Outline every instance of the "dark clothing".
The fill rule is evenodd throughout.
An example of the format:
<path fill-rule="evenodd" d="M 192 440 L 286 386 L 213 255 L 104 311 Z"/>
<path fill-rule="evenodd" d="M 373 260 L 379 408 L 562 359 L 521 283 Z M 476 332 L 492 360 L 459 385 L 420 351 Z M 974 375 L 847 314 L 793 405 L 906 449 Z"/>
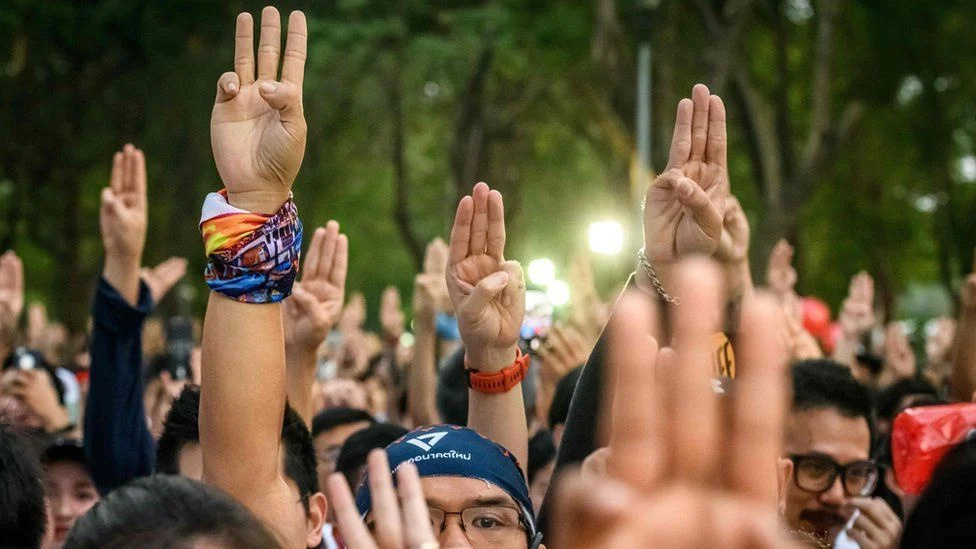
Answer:
<path fill-rule="evenodd" d="M 147 286 L 141 280 L 137 306 L 133 307 L 103 278 L 99 279 L 93 306 L 93 330 L 90 347 L 90 384 L 84 420 L 84 446 L 91 476 L 100 494 L 104 495 L 116 488 L 134 479 L 152 474 L 155 457 L 155 443 L 148 428 L 143 401 L 142 362 L 142 332 L 144 320 L 152 311 L 154 304 Z"/>

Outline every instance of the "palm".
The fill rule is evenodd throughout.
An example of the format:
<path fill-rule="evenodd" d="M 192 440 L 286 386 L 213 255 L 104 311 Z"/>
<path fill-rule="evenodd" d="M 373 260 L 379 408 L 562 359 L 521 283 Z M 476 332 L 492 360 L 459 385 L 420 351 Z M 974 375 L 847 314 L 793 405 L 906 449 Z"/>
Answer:
<path fill-rule="evenodd" d="M 269 105 L 257 92 L 261 81 L 242 86 L 237 96 L 227 102 L 214 104 L 211 123 L 211 135 L 214 156 L 218 171 L 229 192 L 242 193 L 265 190 L 270 186 L 280 191 L 287 192 L 299 170 L 304 154 L 306 134 L 304 127 L 296 127 L 283 121 L 280 113 Z"/>
<path fill-rule="evenodd" d="M 502 269 L 502 262 L 485 254 L 472 255 L 452 266 L 450 274 L 460 292 L 460 301 L 458 311 L 459 330 L 478 335 L 479 339 L 498 342 L 507 345 L 514 344 L 517 340 L 520 327 L 520 319 L 516 319 L 514 313 L 502 304 L 501 300 L 492 300 L 486 308 L 474 309 L 469 306 L 469 297 L 475 285 L 484 278 Z"/>
<path fill-rule="evenodd" d="M 220 78 L 211 120 L 211 140 L 216 166 L 228 193 L 228 201 L 235 206 L 262 213 L 273 213 L 286 199 L 303 160 L 307 130 L 302 104 L 302 88 L 307 36 L 305 16 L 300 12 L 293 12 L 288 22 L 288 37 L 284 55 L 281 60 L 281 80 L 278 79 L 281 25 L 277 10 L 268 6 L 262 13 L 261 31 L 257 59 L 255 64 L 253 37 L 253 22 L 249 14 L 241 14 L 237 21 L 235 53 L 235 71 L 224 73 Z"/>
<path fill-rule="evenodd" d="M 722 219 L 729 190 L 726 153 L 725 109 L 718 96 L 711 96 L 704 85 L 694 87 L 692 100 L 682 100 L 679 104 L 667 169 L 649 187 L 644 204 L 644 238 L 648 257 L 652 262 L 671 263 L 688 254 L 713 254 L 718 247 L 722 232 Z"/>
<path fill-rule="evenodd" d="M 327 281 L 317 280 L 301 282 L 301 287 L 315 298 L 317 302 L 315 306 L 321 315 L 314 315 L 308 314 L 296 307 L 290 307 L 289 313 L 294 315 L 293 332 L 292 338 L 297 342 L 304 343 L 310 345 L 316 345 L 324 340 L 332 326 L 336 323 L 341 312 L 344 296 L 344 290 Z"/>

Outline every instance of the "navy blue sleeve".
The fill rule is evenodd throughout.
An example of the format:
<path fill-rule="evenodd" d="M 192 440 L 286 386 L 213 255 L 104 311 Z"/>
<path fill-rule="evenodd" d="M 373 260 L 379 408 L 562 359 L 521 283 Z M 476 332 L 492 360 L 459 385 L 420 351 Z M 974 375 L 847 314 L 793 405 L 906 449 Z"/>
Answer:
<path fill-rule="evenodd" d="M 91 360 L 89 392 L 84 417 L 84 445 L 90 472 L 98 490 L 103 495 L 134 479 L 152 474 L 155 455 L 155 444 L 147 425 L 143 401 L 141 336 L 145 318 L 153 310 L 153 302 L 147 286 L 141 282 L 137 307 L 133 307 L 104 279 L 100 277 L 93 304 L 93 330 L 90 349 Z"/>

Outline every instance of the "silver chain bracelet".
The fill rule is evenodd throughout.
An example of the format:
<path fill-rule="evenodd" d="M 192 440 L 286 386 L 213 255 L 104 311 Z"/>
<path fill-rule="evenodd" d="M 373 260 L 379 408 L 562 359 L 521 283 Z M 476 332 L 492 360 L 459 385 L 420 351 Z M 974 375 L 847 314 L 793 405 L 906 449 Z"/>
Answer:
<path fill-rule="evenodd" d="M 642 246 L 637 252 L 637 256 L 642 268 L 649 278 L 654 288 L 661 298 L 666 302 L 675 305 L 679 305 L 681 301 L 679 297 L 668 294 L 649 261 L 647 259 L 645 250 Z"/>

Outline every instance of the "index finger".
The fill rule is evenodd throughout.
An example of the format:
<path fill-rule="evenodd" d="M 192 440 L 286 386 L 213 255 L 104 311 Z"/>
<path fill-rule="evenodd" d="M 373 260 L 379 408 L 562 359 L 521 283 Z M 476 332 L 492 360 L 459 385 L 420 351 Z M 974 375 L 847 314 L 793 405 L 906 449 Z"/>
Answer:
<path fill-rule="evenodd" d="M 668 163 L 664 171 L 681 166 L 688 160 L 691 149 L 691 131 L 694 106 L 692 100 L 683 97 L 678 104 L 670 149 Z"/>
<path fill-rule="evenodd" d="M 235 70 L 240 80 L 241 86 L 254 83 L 254 54 L 253 19 L 249 13 L 244 12 L 238 15 L 236 22 L 235 41 L 235 53 L 234 62 Z"/>
<path fill-rule="evenodd" d="M 307 55 L 307 23 L 304 13 L 298 10 L 291 12 L 289 17 L 287 38 L 282 68 L 282 81 L 291 82 L 297 85 L 300 92 L 303 83 L 305 63 Z"/>
<path fill-rule="evenodd" d="M 368 549 L 373 549 L 377 547 L 370 533 L 359 515 L 346 479 L 341 473 L 333 473 L 327 479 L 327 490 L 329 497 L 329 501 L 333 509 L 338 527 L 343 539 L 348 547 Z"/>
<path fill-rule="evenodd" d="M 658 351 L 657 342 L 651 337 L 656 321 L 653 308 L 646 298 L 635 291 L 622 296 L 612 319 L 609 332 L 609 379 L 604 392 L 604 414 L 610 414 L 609 437 L 610 455 L 607 465 L 613 476 L 639 489 L 649 489 L 657 479 L 664 463 L 661 424 L 663 406 L 655 376 L 655 363 Z"/>
<path fill-rule="evenodd" d="M 739 335 L 741 357 L 735 383 L 731 440 L 726 457 L 728 461 L 731 487 L 758 500 L 774 502 L 777 496 L 776 463 L 781 452 L 782 426 L 787 404 L 787 381 L 785 369 L 788 361 L 785 345 L 775 334 L 774 328 L 782 317 L 776 300 L 766 295 L 761 295 L 744 302 Z"/>
<path fill-rule="evenodd" d="M 397 471 L 398 491 L 403 519 L 406 547 L 421 547 L 431 544 L 435 544 L 437 540 L 432 529 L 428 508 L 417 468 L 413 463 L 407 462 L 400 466 Z"/>
<path fill-rule="evenodd" d="M 318 227 L 314 231 L 305 259 L 302 271 L 302 280 L 314 279 L 317 276 L 321 253 L 322 242 L 325 236 L 326 229 L 322 227 Z"/>
<path fill-rule="evenodd" d="M 460 201 L 457 209 L 454 223 L 451 233 L 450 240 L 449 263 L 453 265 L 458 263 L 465 259 L 469 254 L 470 248 L 470 243 L 471 225 L 474 213 L 473 210 L 473 199 L 469 196 L 465 196 Z"/>
<path fill-rule="evenodd" d="M 330 277 L 332 283 L 341 290 L 344 290 L 348 267 L 348 240 L 346 234 L 339 234 Z"/>

